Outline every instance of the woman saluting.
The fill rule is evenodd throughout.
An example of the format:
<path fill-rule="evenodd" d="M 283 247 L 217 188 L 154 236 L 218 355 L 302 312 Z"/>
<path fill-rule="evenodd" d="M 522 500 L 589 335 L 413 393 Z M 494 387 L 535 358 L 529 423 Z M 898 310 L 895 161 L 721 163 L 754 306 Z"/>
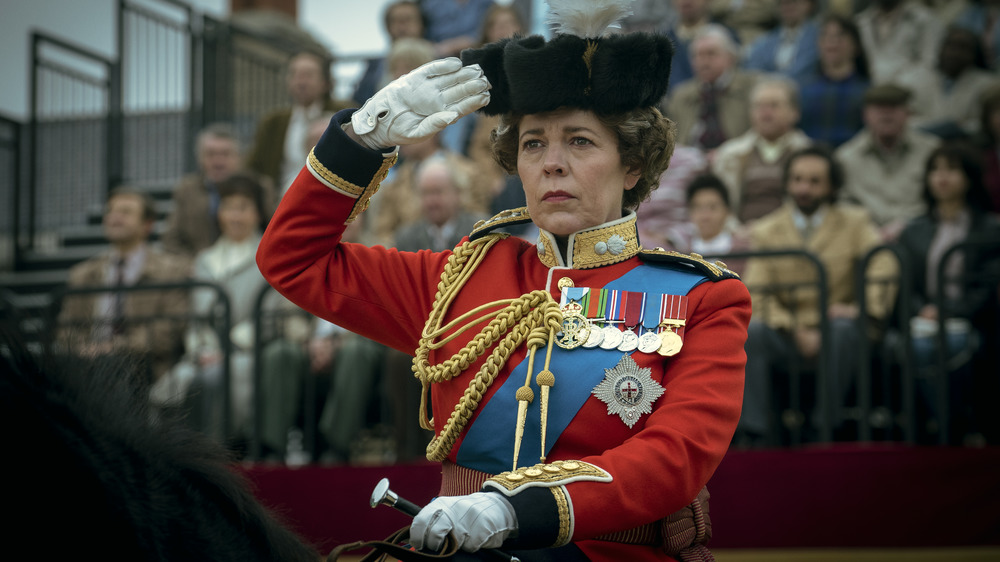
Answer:
<path fill-rule="evenodd" d="M 607 26 L 628 13 L 626 1 L 549 2 L 560 24 L 552 41 L 536 37 L 506 40 L 426 65 L 389 84 L 357 110 L 338 113 L 277 210 L 257 253 L 261 270 L 278 291 L 312 313 L 415 356 L 413 371 L 425 389 L 420 423 L 436 431 L 426 456 L 442 463 L 441 494 L 414 519 L 410 537 L 415 547 L 437 548 L 450 532 L 467 552 L 499 546 L 525 559 L 665 560 L 704 549 L 704 487 L 727 450 L 740 414 L 750 302 L 746 287 L 720 264 L 639 246 L 634 210 L 656 184 L 673 150 L 673 125 L 653 107 L 666 90 L 672 49 L 667 38 L 641 33 L 606 35 Z M 467 113 L 479 109 L 502 117 L 494 136 L 496 160 L 523 181 L 528 206 L 502 213 L 478 226 L 463 243 L 451 251 L 407 253 L 340 242 L 342 232 L 365 208 L 395 158 L 395 146 L 427 137 Z M 538 240 L 526 241 L 497 231 L 505 225 L 530 221 L 539 228 Z"/>

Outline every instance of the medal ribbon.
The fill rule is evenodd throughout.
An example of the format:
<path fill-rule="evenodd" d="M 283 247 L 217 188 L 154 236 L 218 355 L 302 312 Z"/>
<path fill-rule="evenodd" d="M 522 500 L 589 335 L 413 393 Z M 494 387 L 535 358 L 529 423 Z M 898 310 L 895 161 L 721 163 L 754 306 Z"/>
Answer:
<path fill-rule="evenodd" d="M 591 319 L 598 318 L 604 319 L 604 305 L 606 297 L 606 293 L 604 289 L 597 289 L 591 288 L 589 294 L 589 299 L 587 303 L 584 307 L 586 317 Z"/>
<path fill-rule="evenodd" d="M 563 301 L 560 306 L 564 306 L 572 302 L 579 303 L 583 298 L 587 290 L 589 289 L 581 287 L 566 287 L 563 292 Z"/>
<path fill-rule="evenodd" d="M 661 301 L 661 310 L 660 317 L 661 321 L 670 319 L 679 320 L 686 320 L 686 316 L 688 300 L 686 295 L 677 295 L 663 294 Z M 683 338 L 685 326 L 677 326 L 675 325 L 671 327 L 676 334 Z"/>
<path fill-rule="evenodd" d="M 625 326 L 628 330 L 640 325 L 646 296 L 645 293 L 638 292 L 626 291 L 625 294 L 624 314 Z"/>
<path fill-rule="evenodd" d="M 609 290 L 608 295 L 605 318 L 608 323 L 623 321 L 620 298 L 623 291 Z"/>

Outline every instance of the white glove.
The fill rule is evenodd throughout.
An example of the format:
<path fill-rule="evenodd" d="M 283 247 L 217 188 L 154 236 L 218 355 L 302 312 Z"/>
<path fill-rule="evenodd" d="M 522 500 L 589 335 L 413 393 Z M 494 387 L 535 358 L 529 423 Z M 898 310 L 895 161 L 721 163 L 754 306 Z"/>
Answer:
<path fill-rule="evenodd" d="M 490 101 L 489 83 L 478 65 L 463 67 L 460 59 L 453 57 L 430 62 L 391 82 L 375 94 L 351 118 L 354 131 L 368 147 L 376 150 L 403 144 L 411 144 L 436 133 L 459 118 L 484 106 Z"/>
<path fill-rule="evenodd" d="M 440 549 L 447 534 L 452 533 L 460 548 L 468 552 L 474 552 L 482 548 L 498 548 L 517 526 L 513 508 L 500 494 L 489 492 L 479 492 L 462 496 L 438 497 L 422 509 L 414 519 L 410 527 L 410 544 L 419 550 L 425 548 L 436 550 Z"/>

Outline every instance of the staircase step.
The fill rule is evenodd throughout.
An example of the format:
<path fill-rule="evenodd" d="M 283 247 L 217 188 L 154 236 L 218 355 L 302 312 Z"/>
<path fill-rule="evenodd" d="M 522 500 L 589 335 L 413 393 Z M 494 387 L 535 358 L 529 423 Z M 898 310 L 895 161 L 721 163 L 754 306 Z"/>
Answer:
<path fill-rule="evenodd" d="M 62 269 L 67 270 L 78 263 L 95 256 L 108 248 L 108 243 L 101 244 L 90 244 L 64 247 L 52 252 L 42 252 L 30 250 L 26 251 L 22 257 L 20 271 L 38 271 Z"/>
<path fill-rule="evenodd" d="M 48 270 L 18 271 L 14 272 L 0 272 L 0 286 L 19 298 L 37 294 L 47 294 L 66 283 L 68 276 L 68 269 L 52 269 Z"/>
<path fill-rule="evenodd" d="M 102 226 L 99 221 L 97 224 L 92 224 L 69 226 L 59 229 L 59 235 L 63 246 L 98 245 L 106 243 Z M 158 241 L 166 227 L 166 222 L 161 220 L 155 223 L 150 238 L 151 241 Z"/>

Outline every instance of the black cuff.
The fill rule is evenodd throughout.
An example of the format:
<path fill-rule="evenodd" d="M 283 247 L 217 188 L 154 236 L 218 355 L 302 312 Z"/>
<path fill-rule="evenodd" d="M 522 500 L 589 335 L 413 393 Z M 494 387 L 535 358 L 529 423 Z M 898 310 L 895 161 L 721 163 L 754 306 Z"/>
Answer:
<path fill-rule="evenodd" d="M 560 544 L 560 536 L 567 534 L 559 532 L 565 522 L 560 512 L 560 506 L 556 499 L 560 495 L 564 497 L 564 490 L 560 488 L 535 487 L 522 490 L 511 496 L 505 495 L 495 489 L 488 488 L 484 491 L 501 494 L 514 508 L 518 529 L 517 534 L 503 543 L 501 549 L 529 549 L 548 548 Z M 569 538 L 564 537 L 562 543 Z"/>

